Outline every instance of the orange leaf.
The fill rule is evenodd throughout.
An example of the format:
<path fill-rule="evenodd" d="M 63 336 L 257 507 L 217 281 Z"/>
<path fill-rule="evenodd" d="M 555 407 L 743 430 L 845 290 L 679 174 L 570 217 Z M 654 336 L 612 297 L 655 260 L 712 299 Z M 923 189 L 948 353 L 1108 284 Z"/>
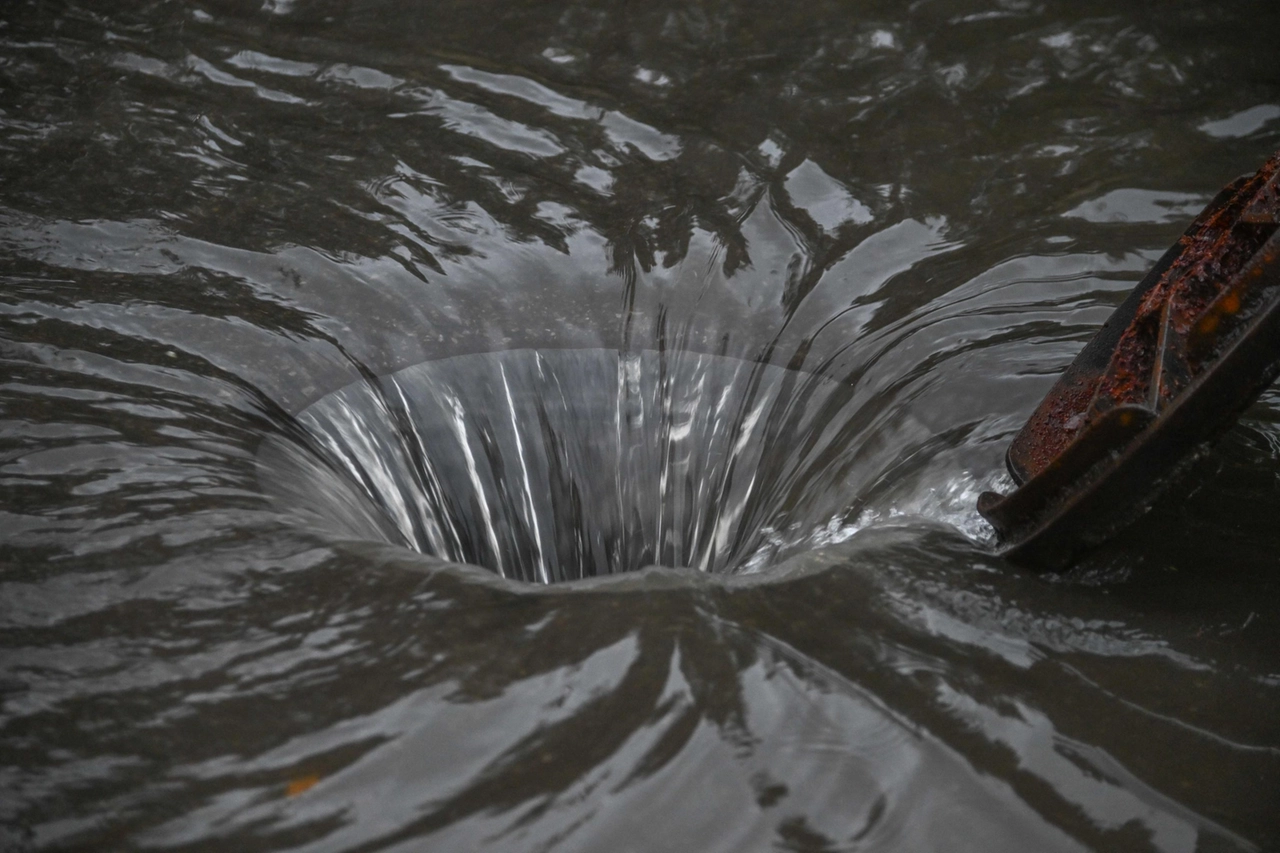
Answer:
<path fill-rule="evenodd" d="M 307 791 L 313 787 L 319 782 L 321 777 L 315 773 L 290 780 L 286 789 L 286 795 L 290 797 L 297 796 Z"/>

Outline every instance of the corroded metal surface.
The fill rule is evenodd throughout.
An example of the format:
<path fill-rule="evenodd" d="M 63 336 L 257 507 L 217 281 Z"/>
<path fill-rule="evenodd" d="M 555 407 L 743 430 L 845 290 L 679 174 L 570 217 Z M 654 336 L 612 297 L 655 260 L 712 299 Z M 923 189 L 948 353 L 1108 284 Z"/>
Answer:
<path fill-rule="evenodd" d="M 1278 153 L 1255 174 L 1230 183 L 1207 207 L 1122 304 L 1059 379 L 1009 446 L 1006 462 L 1018 488 L 1006 496 L 988 492 L 980 496 L 979 509 L 1000 534 L 1004 553 L 1016 561 L 1047 568 L 1064 566 L 1083 550 L 1105 539 L 1143 512 L 1198 448 L 1224 432 L 1280 371 L 1280 157 Z"/>

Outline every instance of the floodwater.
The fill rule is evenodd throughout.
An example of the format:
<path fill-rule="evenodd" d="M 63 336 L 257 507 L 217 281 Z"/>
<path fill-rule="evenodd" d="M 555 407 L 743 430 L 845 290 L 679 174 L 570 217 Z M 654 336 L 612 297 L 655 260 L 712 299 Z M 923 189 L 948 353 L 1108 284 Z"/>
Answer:
<path fill-rule="evenodd" d="M 1177 851 L 1278 850 L 1280 840 L 1280 392 L 1273 389 L 1147 518 L 1069 572 L 1045 577 L 1004 562 L 972 504 L 982 489 L 1006 486 L 1003 448 L 1059 372 L 1216 189 L 1280 148 L 1280 5 L 1260 3 L 962 0 L 909 2 L 260 0 L 9 2 L 0 9 L 0 851 Z"/>

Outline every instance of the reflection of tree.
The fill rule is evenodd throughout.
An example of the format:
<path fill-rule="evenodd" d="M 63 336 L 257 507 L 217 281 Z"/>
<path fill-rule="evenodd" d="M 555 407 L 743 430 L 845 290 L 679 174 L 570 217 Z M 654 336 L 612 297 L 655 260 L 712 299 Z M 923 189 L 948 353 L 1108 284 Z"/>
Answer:
<path fill-rule="evenodd" d="M 478 813 L 508 813 L 515 827 L 534 821 L 615 761 L 619 762 L 607 776 L 610 789 L 617 792 L 660 773 L 683 756 L 691 737 L 708 724 L 744 755 L 752 750 L 753 737 L 747 726 L 741 674 L 758 661 L 758 650 L 747 634 L 721 628 L 701 610 L 697 594 L 685 589 L 616 595 L 570 593 L 559 596 L 514 596 L 439 574 L 423 583 L 415 571 L 391 570 L 380 579 L 351 585 L 342 610 L 367 614 L 344 638 L 351 649 L 380 649 L 375 656 L 354 655 L 345 661 L 340 679 L 330 680 L 322 663 L 309 678 L 303 669 L 292 676 L 314 683 L 310 725 L 315 729 L 373 712 L 406 692 L 442 684 L 454 686 L 450 702 L 463 705 L 494 700 L 513 690 L 510 701 L 529 703 L 528 732 L 471 779 L 460 779 L 456 795 L 430 805 L 421 817 L 379 840 L 384 844 L 425 834 Z M 571 674 L 600 650 L 632 642 L 635 654 L 610 689 L 583 701 L 570 715 L 540 721 L 545 705 L 570 698 L 532 692 L 520 686 L 553 674 Z M 361 745 L 345 745 L 325 762 L 331 776 L 381 744 L 376 739 Z M 624 745 L 647 732 L 652 746 L 637 758 L 622 758 Z M 235 705 L 255 705 L 262 701 L 245 694 Z M 363 682 L 364 690 L 350 691 L 341 686 Z M 304 589 L 300 606 L 315 598 Z"/>
<path fill-rule="evenodd" d="M 610 781 L 614 791 L 659 772 L 678 757 L 699 727 L 709 722 L 743 749 L 751 748 L 740 688 L 740 672 L 755 660 L 755 650 L 741 643 L 728 642 L 689 604 L 687 592 L 645 596 L 643 605 L 633 598 L 602 597 L 590 602 L 564 601 L 530 639 L 505 643 L 502 637 L 491 637 L 482 652 L 489 660 L 469 673 L 459 686 L 460 696 L 484 696 L 512 681 L 578 665 L 589 653 L 633 637 L 638 653 L 615 688 L 586 702 L 574 715 L 534 729 L 512 749 L 494 759 L 483 773 L 450 800 L 436 805 L 420 824 L 403 827 L 405 838 L 472 813 L 492 809 L 520 811 L 520 822 L 533 821 L 556 804 L 556 799 L 608 763 L 638 731 L 657 726 L 665 731 L 622 779 Z M 668 687 L 673 678 L 684 681 L 686 689 L 673 694 Z M 509 654 L 493 655 L 491 642 L 509 650 Z M 611 612 L 625 604 L 625 620 Z"/>
<path fill-rule="evenodd" d="M 962 4 L 814 3 L 789 4 L 719 0 L 545 4 L 433 3 L 431 14 L 407 14 L 404 0 L 326 1 L 294 4 L 220 3 L 199 24 L 175 6 L 109 15 L 73 4 L 56 13 L 81 36 L 65 46 L 67 62 L 47 65 L 50 86 L 32 86 L 24 66 L 10 65 L 13 126 L 30 133 L 35 150 L 15 136 L 2 162 L 12 199 L 36 213 L 51 205 L 70 218 L 152 216 L 161 210 L 190 236 L 226 240 L 229 222 L 246 248 L 301 242 L 335 254 L 374 257 L 407 253 L 428 272 L 476 247 L 403 231 L 403 214 L 390 214 L 371 190 L 404 164 L 435 182 L 439 205 L 464 219 L 482 209 L 512 239 L 566 248 L 566 227 L 548 221 L 538 207 L 557 203 L 606 238 L 616 273 L 680 261 L 694 227 L 710 231 L 724 248 L 723 273 L 730 277 L 749 262 L 737 184 L 742 173 L 786 214 L 780 179 L 799 162 L 810 159 L 890 220 L 914 204 L 901 188 L 930 187 L 929 211 L 959 223 L 972 213 L 1033 219 L 1053 201 L 1028 183 L 1088 185 L 1086 154 L 1134 169 L 1151 111 L 1182 104 L 1185 58 L 1160 50 L 1187 26 L 1182 13 L 1155 18 L 1135 8 L 1128 26 L 1083 22 L 1065 34 L 1039 5 L 1000 3 L 1000 14 L 969 21 Z M 415 94 L 432 93 L 552 140 L 559 154 L 537 156 L 461 132 L 439 115 L 414 116 Z M 570 111 L 458 81 L 441 69 L 449 64 L 525 80 L 577 105 Z M 606 112 L 678 140 L 680 155 L 658 162 L 606 128 Z M 56 23 L 40 7 L 12 17 L 13 38 L 35 38 Z M 257 55 L 298 65 L 286 76 L 235 58 L 246 45 Z M 789 215 L 813 242 L 812 276 L 827 267 L 821 234 Z M 337 67 L 380 74 L 384 85 L 342 83 Z M 612 187 L 602 191 L 575 178 L 584 167 L 608 174 Z M 1033 153 L 1049 143 L 1077 153 L 1066 159 Z M 1224 12 L 1204 12 L 1196 27 L 1222 27 Z M 1073 115 L 1089 99 L 1106 106 L 1104 115 Z M 787 284 L 790 305 L 811 286 L 802 280 Z M 1114 8 L 1092 1 L 1081 14 L 1115 15 Z M 39 108 L 45 129 L 21 123 Z"/>

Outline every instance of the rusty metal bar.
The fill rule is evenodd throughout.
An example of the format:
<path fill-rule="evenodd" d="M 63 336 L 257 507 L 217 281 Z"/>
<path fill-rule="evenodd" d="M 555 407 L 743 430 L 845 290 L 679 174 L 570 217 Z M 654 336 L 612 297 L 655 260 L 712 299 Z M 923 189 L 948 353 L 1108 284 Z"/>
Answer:
<path fill-rule="evenodd" d="M 1000 535 L 1002 552 L 1014 561 L 1041 568 L 1059 568 L 1140 516 L 1201 449 L 1230 427 L 1280 371 L 1280 152 L 1253 175 L 1240 178 L 1224 188 L 1145 277 L 1064 372 L 1011 443 L 1005 461 L 1018 488 L 1004 496 L 989 491 L 980 496 L 978 509 Z"/>

